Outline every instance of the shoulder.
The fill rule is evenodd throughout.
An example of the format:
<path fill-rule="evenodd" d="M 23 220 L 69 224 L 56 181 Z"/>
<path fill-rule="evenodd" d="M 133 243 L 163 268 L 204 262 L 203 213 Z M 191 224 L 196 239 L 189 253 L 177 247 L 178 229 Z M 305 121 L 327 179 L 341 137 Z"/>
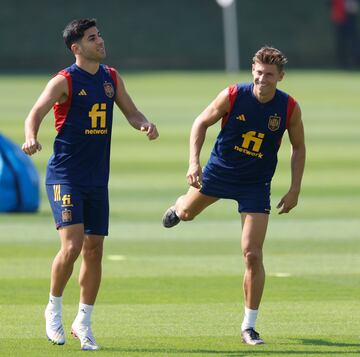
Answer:
<path fill-rule="evenodd" d="M 61 85 L 65 87 L 72 87 L 73 78 L 73 74 L 76 68 L 75 65 L 73 65 L 71 66 L 61 70 L 56 74 L 53 77 L 51 81 L 49 81 L 49 83 L 51 82 L 55 84 Z"/>
<path fill-rule="evenodd" d="M 105 72 L 107 75 L 111 76 L 114 81 L 117 79 L 118 75 L 118 74 L 117 70 L 113 67 L 109 66 L 110 65 L 101 64 L 100 66 L 101 70 Z"/>
<path fill-rule="evenodd" d="M 236 100 L 239 96 L 243 95 L 247 92 L 251 93 L 251 83 L 234 83 L 236 84 L 231 84 L 226 88 L 224 89 L 218 94 L 217 101 L 222 103 L 225 104 L 230 105 L 230 109 L 232 108 Z"/>
<path fill-rule="evenodd" d="M 124 88 L 124 83 L 118 71 L 113 67 L 106 65 L 101 65 L 103 71 L 105 71 L 112 79 L 116 88 L 120 88 L 121 90 L 123 86 Z"/>
<path fill-rule="evenodd" d="M 69 74 L 63 70 L 56 74 L 49 80 L 48 85 L 50 87 L 56 87 L 63 88 L 67 88 L 68 86 L 69 80 L 71 83 L 71 78 Z"/>
<path fill-rule="evenodd" d="M 287 93 L 278 89 L 277 90 L 277 94 L 280 99 L 280 101 L 281 105 L 285 105 L 286 111 L 286 127 L 287 129 L 299 120 L 301 120 L 301 114 L 300 107 L 297 101 L 294 97 Z"/>
<path fill-rule="evenodd" d="M 296 105 L 297 101 L 293 96 L 286 92 L 277 88 L 276 91 L 276 95 L 280 98 L 284 99 L 286 101 L 290 104 Z"/>
<path fill-rule="evenodd" d="M 250 83 L 240 82 L 239 83 L 235 83 L 228 86 L 229 90 L 230 88 L 232 92 L 243 93 L 247 92 L 251 92 L 252 86 L 254 84 Z"/>
<path fill-rule="evenodd" d="M 238 95 L 242 95 L 246 93 L 251 93 L 252 83 L 237 83 L 229 85 L 227 89 L 229 97 L 235 97 Z"/>
<path fill-rule="evenodd" d="M 64 76 L 65 77 L 70 76 L 74 74 L 75 71 L 76 73 L 77 67 L 74 62 L 74 64 L 68 67 L 64 68 L 57 73 L 54 77 L 58 75 Z"/>

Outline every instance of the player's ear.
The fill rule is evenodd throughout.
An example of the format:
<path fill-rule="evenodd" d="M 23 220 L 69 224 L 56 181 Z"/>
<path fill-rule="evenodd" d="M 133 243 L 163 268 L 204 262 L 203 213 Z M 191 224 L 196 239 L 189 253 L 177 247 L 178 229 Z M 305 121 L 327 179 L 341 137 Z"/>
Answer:
<path fill-rule="evenodd" d="M 71 46 L 71 50 L 74 55 L 76 55 L 80 53 L 80 48 L 79 44 L 75 42 L 75 44 L 74 42 Z"/>
<path fill-rule="evenodd" d="M 285 72 L 282 70 L 279 75 L 279 80 L 277 81 L 280 81 L 284 78 Z"/>

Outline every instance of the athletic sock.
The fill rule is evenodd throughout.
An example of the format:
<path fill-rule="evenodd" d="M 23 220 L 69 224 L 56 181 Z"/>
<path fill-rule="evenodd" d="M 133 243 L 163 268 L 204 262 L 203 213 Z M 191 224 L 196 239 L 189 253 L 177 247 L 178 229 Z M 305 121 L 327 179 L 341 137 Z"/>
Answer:
<path fill-rule="evenodd" d="M 53 312 L 60 313 L 61 313 L 62 309 L 62 296 L 58 297 L 52 296 L 50 292 L 49 294 L 49 301 L 47 307 L 48 310 Z"/>
<path fill-rule="evenodd" d="M 258 310 L 253 310 L 246 307 L 245 306 L 244 318 L 241 326 L 241 330 L 243 331 L 250 328 L 255 329 L 255 326 L 258 313 Z"/>
<path fill-rule="evenodd" d="M 78 313 L 75 319 L 75 323 L 83 325 L 87 325 L 90 324 L 91 318 L 91 314 L 93 310 L 94 306 L 95 305 L 89 305 L 81 303 L 79 303 L 79 308 Z"/>

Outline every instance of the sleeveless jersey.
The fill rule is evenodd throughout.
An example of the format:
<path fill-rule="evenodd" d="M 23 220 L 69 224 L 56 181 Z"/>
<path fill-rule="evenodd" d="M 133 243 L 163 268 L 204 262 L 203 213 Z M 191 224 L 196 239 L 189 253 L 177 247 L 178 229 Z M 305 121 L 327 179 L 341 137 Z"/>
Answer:
<path fill-rule="evenodd" d="M 232 186 L 241 183 L 264 183 L 271 182 L 277 163 L 277 155 L 283 134 L 288 127 L 290 118 L 296 103 L 294 99 L 283 91 L 277 90 L 273 99 L 266 103 L 260 103 L 253 93 L 253 83 L 233 85 L 229 87 L 229 98 L 231 107 L 229 113 L 222 119 L 222 129 L 218 136 L 209 160 L 204 170 L 209 178 L 219 179 L 223 183 Z"/>
<path fill-rule="evenodd" d="M 66 102 L 54 105 L 55 126 L 58 133 L 54 142 L 54 152 L 47 165 L 46 184 L 71 184 L 83 186 L 104 186 L 108 185 L 109 171 L 110 148 L 112 125 L 113 106 L 116 93 L 116 73 L 114 69 L 101 64 L 96 74 L 90 74 L 74 64 L 58 73 L 67 79 L 69 94 Z"/>

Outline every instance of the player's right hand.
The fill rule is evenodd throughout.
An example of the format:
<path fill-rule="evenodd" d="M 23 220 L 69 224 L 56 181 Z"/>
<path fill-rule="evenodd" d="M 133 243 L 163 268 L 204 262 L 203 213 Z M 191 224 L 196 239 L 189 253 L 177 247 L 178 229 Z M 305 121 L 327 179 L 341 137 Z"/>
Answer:
<path fill-rule="evenodd" d="M 34 154 L 38 151 L 41 151 L 42 147 L 40 143 L 35 139 L 27 139 L 22 146 L 22 151 L 26 154 L 30 156 Z"/>
<path fill-rule="evenodd" d="M 191 164 L 189 167 L 186 177 L 187 177 L 187 181 L 189 185 L 194 187 L 200 189 L 202 185 L 202 169 L 200 165 L 201 164 Z"/>

